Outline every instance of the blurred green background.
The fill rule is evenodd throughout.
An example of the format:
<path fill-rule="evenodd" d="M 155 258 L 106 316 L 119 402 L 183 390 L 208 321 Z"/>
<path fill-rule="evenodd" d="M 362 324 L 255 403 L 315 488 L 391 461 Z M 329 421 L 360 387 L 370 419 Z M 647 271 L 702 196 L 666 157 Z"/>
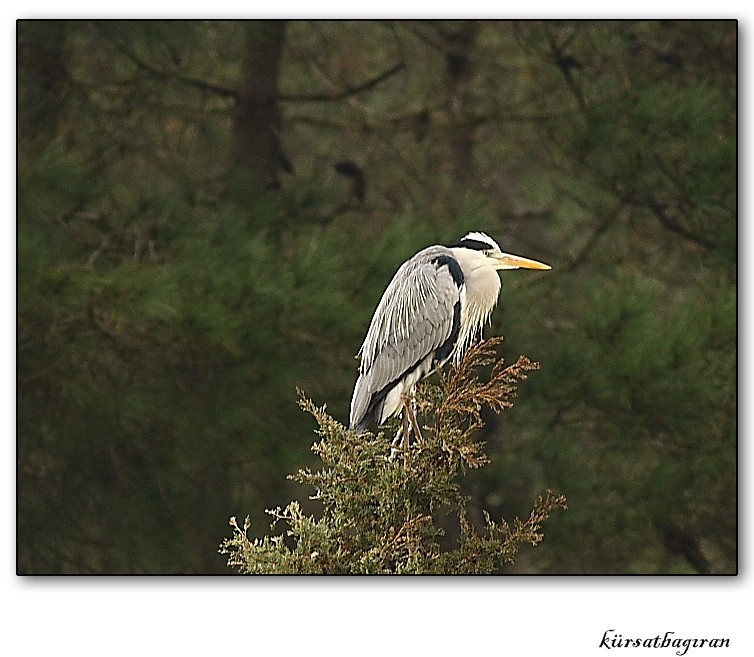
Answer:
<path fill-rule="evenodd" d="M 488 231 L 507 251 L 550 263 L 551 273 L 502 272 L 503 293 L 486 335 L 505 335 L 502 352 L 509 361 L 523 353 L 542 366 L 521 384 L 514 409 L 490 420 L 484 431 L 492 464 L 464 478 L 474 519 L 524 514 L 547 487 L 568 497 L 569 509 L 547 521 L 545 542 L 504 571 L 520 573 L 734 573 L 737 567 L 736 384 L 737 344 L 737 24 L 733 21 L 501 22 L 265 22 L 19 21 L 17 25 L 18 66 L 17 567 L 19 573 L 229 573 L 217 551 L 231 516 L 251 515 L 253 535 L 268 533 L 267 509 L 310 495 L 284 478 L 301 467 L 313 466 L 314 421 L 296 408 L 296 386 L 345 423 L 357 366 L 355 358 L 380 295 L 401 262 L 427 244 L 452 242 L 470 230 Z"/>

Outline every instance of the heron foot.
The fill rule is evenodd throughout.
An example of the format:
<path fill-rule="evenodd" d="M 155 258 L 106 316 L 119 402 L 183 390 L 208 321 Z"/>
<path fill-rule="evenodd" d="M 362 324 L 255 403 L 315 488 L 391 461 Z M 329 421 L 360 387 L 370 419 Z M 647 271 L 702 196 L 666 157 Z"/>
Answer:
<path fill-rule="evenodd" d="M 404 465 L 408 471 L 408 453 L 410 433 L 413 433 L 418 443 L 425 443 L 416 417 L 415 404 L 412 397 L 403 397 L 403 407 L 401 415 L 402 422 L 391 444 L 391 449 L 389 459 L 392 462 L 399 452 L 404 452 Z"/>
<path fill-rule="evenodd" d="M 403 451 L 403 447 L 398 445 L 401 443 L 403 435 L 403 426 L 400 426 L 391 444 L 391 449 L 389 459 L 391 461 L 393 461 L 398 452 Z"/>

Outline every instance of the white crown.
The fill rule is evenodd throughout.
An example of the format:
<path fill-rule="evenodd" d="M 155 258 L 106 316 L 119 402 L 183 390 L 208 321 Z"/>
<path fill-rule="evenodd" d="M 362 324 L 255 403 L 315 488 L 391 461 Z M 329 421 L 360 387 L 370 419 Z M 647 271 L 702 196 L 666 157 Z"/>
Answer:
<path fill-rule="evenodd" d="M 473 240 L 486 243 L 490 245 L 490 247 L 501 251 L 499 245 L 491 237 L 486 234 L 482 232 L 469 232 L 463 239 Z"/>

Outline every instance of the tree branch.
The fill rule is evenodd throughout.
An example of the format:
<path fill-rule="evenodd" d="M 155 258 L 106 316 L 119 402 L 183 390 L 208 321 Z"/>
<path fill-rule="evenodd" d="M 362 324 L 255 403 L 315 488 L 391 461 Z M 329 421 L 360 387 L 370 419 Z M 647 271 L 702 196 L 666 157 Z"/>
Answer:
<path fill-rule="evenodd" d="M 672 219 L 667 213 L 667 208 L 658 202 L 649 199 L 644 205 L 650 209 L 665 228 L 696 244 L 708 249 L 714 249 L 717 245 L 715 242 L 689 230 Z"/>
<path fill-rule="evenodd" d="M 155 67 L 141 59 L 118 40 L 108 38 L 106 34 L 105 37 L 124 55 L 141 70 L 156 78 L 163 79 L 173 79 L 184 84 L 206 91 L 236 99 L 240 96 L 236 90 L 208 81 L 182 75 L 174 71 L 166 71 Z"/>
<path fill-rule="evenodd" d="M 314 94 L 277 94 L 277 100 L 284 102 L 316 102 L 337 100 L 369 90 L 373 88 L 405 67 L 405 63 L 401 61 L 379 75 L 355 87 L 347 87 L 344 91 L 330 92 L 326 92 Z"/>

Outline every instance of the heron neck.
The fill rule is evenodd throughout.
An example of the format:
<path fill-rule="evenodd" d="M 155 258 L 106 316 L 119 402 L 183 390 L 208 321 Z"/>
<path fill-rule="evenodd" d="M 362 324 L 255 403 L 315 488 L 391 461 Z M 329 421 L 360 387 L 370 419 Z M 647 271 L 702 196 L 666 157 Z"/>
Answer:
<path fill-rule="evenodd" d="M 472 341 L 480 334 L 484 324 L 488 319 L 498 300 L 501 284 L 497 271 L 491 267 L 482 254 L 464 249 L 454 249 L 454 255 L 458 260 L 464 273 L 464 308 L 461 318 L 461 325 L 455 358 L 459 360 Z"/>

